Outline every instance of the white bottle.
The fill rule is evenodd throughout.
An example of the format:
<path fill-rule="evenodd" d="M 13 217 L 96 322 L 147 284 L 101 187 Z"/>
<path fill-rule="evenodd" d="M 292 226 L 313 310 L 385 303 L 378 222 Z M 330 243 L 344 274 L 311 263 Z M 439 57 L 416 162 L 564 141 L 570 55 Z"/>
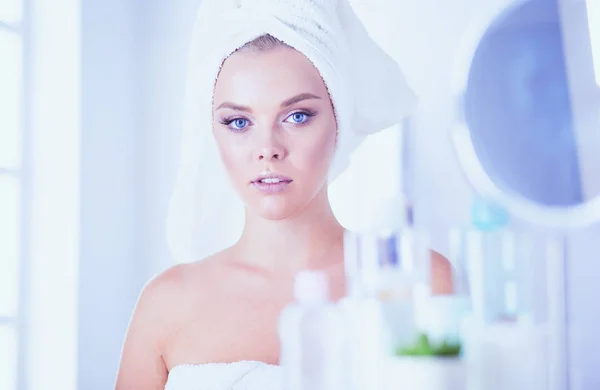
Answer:
<path fill-rule="evenodd" d="M 354 390 L 380 390 L 381 384 L 382 365 L 387 342 L 387 330 L 383 318 L 382 307 L 379 297 L 381 284 L 380 251 L 382 242 L 377 234 L 357 234 L 347 231 L 344 241 L 344 260 L 348 290 L 348 296 L 343 299 L 338 306 L 343 314 L 346 327 L 346 338 L 345 353 L 347 360 L 347 382 L 345 389 Z"/>
<path fill-rule="evenodd" d="M 279 321 L 279 334 L 281 347 L 280 356 L 280 362 L 284 375 L 284 390 L 343 390 L 342 333 L 343 328 L 339 311 L 329 298 L 329 287 L 326 274 L 318 271 L 302 271 L 296 276 L 294 291 L 296 300 L 282 311 Z"/>

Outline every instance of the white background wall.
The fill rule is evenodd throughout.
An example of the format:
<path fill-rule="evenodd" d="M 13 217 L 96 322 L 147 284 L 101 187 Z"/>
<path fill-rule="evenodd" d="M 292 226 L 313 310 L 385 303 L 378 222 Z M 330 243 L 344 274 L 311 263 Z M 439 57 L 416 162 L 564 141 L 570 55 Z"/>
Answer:
<path fill-rule="evenodd" d="M 82 0 L 82 89 L 81 242 L 79 306 L 78 390 L 112 389 L 117 368 L 122 341 L 133 306 L 142 286 L 151 276 L 170 265 L 164 234 L 164 219 L 175 172 L 187 44 L 199 0 Z M 417 214 L 421 223 L 429 227 L 434 237 L 434 248 L 446 252 L 445 234 L 449 227 L 467 223 L 471 192 L 453 155 L 447 135 L 454 111 L 454 102 L 449 91 L 451 75 L 448 65 L 452 62 L 466 24 L 483 2 L 479 0 L 458 0 L 450 2 L 435 0 L 404 1 L 362 0 L 357 7 L 367 26 L 390 54 L 400 61 L 411 83 L 421 97 L 421 106 L 417 122 Z M 594 262 L 592 244 L 597 235 L 587 234 L 583 255 L 572 266 L 570 275 L 577 309 L 573 312 L 582 331 L 591 332 L 599 313 L 586 304 L 590 295 L 596 296 L 594 275 L 600 274 L 600 263 Z M 575 356 L 578 366 L 591 369 L 577 377 L 578 389 L 594 388 L 599 382 L 592 369 L 594 361 L 586 357 L 587 346 L 580 336 Z M 371 153 L 377 153 L 382 142 L 370 141 Z M 590 357 L 600 346 L 595 340 Z"/>
<path fill-rule="evenodd" d="M 187 40 L 193 22 L 196 5 L 194 1 L 128 0 L 84 0 L 82 4 L 83 88 L 82 152 L 82 224 L 79 311 L 80 319 L 78 389 L 108 389 L 113 387 L 125 331 L 136 300 L 144 283 L 156 273 L 170 265 L 163 229 L 166 206 L 171 189 L 178 145 L 180 101 L 186 64 Z"/>
<path fill-rule="evenodd" d="M 82 1 L 82 191 L 80 268 L 78 389 L 104 389 L 113 387 L 122 338 L 137 295 L 146 276 L 147 266 L 143 254 L 143 236 L 141 231 L 143 167 L 141 160 L 140 142 L 143 138 L 139 112 L 141 94 L 137 85 L 139 72 L 139 7 L 129 0 Z"/>

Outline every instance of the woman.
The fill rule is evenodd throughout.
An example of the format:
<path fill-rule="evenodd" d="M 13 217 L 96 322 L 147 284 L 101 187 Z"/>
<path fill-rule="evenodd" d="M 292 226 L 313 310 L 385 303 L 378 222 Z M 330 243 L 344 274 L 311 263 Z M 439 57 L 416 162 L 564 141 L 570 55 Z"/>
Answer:
<path fill-rule="evenodd" d="M 195 241 L 214 241 L 211 231 L 220 229 L 219 220 L 233 208 L 230 191 L 218 185 L 227 174 L 243 207 L 244 222 L 241 234 L 231 245 L 201 261 L 176 266 L 160 274 L 143 289 L 126 337 L 116 389 L 189 389 L 201 387 L 215 389 L 244 388 L 254 385 L 261 389 L 277 388 L 278 337 L 275 326 L 282 308 L 292 300 L 293 278 L 301 269 L 318 269 L 329 273 L 334 299 L 344 296 L 343 250 L 342 245 L 344 230 L 331 211 L 327 190 L 328 182 L 343 169 L 349 153 L 366 135 L 398 123 L 414 105 L 414 97 L 396 64 L 373 43 L 345 0 L 314 1 L 256 0 L 204 0 L 194 35 L 188 87 L 182 167 L 171 206 L 170 236 L 176 258 L 186 261 L 198 255 L 193 249 Z M 434 254 L 434 289 L 444 293 L 450 290 L 450 268 L 442 257 Z"/>

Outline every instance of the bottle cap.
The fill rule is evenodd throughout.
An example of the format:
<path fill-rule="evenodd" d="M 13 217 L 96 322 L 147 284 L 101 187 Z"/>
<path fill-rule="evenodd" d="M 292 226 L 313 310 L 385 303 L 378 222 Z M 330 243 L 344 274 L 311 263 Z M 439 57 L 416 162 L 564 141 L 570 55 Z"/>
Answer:
<path fill-rule="evenodd" d="M 494 231 L 506 227 L 509 222 L 509 216 L 506 210 L 500 205 L 490 200 L 478 197 L 474 201 L 471 208 L 471 217 L 473 226 L 481 231 Z"/>

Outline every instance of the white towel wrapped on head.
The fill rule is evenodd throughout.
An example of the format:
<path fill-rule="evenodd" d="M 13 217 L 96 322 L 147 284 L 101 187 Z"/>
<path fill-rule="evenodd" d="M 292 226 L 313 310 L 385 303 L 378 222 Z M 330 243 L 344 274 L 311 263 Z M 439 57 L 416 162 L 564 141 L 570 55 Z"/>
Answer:
<path fill-rule="evenodd" d="M 398 64 L 372 40 L 347 0 L 202 0 L 192 38 L 187 82 L 180 170 L 169 209 L 168 224 L 168 240 L 176 262 L 188 262 L 202 259 L 235 243 L 242 231 L 244 220 L 243 205 L 228 181 L 212 132 L 212 103 L 215 81 L 225 59 L 243 45 L 264 34 L 272 35 L 305 55 L 320 73 L 328 89 L 334 108 L 339 134 L 337 149 L 330 171 L 329 180 L 333 180 L 347 167 L 351 153 L 366 136 L 397 124 L 416 107 L 416 96 L 408 85 Z"/>

